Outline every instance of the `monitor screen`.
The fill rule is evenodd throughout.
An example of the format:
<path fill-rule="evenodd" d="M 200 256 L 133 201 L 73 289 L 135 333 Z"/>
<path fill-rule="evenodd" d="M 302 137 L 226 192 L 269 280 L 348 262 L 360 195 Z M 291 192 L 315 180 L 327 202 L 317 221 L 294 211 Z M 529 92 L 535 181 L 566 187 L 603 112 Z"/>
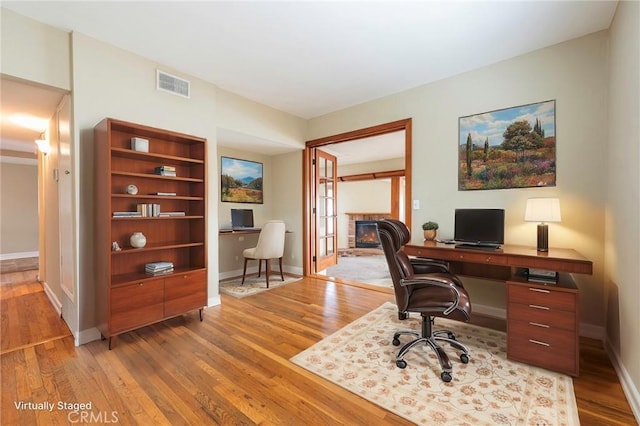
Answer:
<path fill-rule="evenodd" d="M 493 244 L 498 245 L 504 243 L 504 209 L 455 209 L 454 241 L 457 241 L 478 244 Z"/>
<path fill-rule="evenodd" d="M 231 220 L 233 228 L 246 227 L 250 227 L 249 228 L 254 226 L 253 213 L 253 209 L 231 209 Z"/>

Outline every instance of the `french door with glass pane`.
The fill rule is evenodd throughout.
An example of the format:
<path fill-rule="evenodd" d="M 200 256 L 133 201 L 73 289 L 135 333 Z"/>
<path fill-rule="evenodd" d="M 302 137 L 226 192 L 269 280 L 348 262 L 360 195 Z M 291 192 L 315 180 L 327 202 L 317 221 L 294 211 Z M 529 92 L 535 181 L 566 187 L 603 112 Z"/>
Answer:
<path fill-rule="evenodd" d="M 318 149 L 314 149 L 314 164 L 315 190 L 314 205 L 312 211 L 315 240 L 313 269 L 315 273 L 337 264 L 337 182 L 337 168 L 336 157 Z"/>

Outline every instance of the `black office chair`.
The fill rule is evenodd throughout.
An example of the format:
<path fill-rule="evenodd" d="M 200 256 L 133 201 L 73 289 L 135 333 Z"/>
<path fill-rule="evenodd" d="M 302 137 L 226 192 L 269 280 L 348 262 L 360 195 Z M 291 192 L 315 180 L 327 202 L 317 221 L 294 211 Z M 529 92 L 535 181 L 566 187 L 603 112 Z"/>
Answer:
<path fill-rule="evenodd" d="M 465 322 L 469 320 L 471 311 L 469 297 L 459 278 L 449 272 L 446 264 L 428 259 L 410 259 L 401 248 L 410 241 L 410 232 L 403 222 L 391 219 L 377 221 L 379 236 L 393 281 L 399 319 L 406 320 L 411 312 L 418 313 L 422 316 L 422 332 L 408 331 L 399 331 L 394 334 L 392 344 L 400 346 L 400 335 L 410 335 L 415 338 L 400 349 L 396 358 L 396 365 L 400 368 L 406 368 L 407 363 L 404 359 L 406 355 L 413 347 L 423 344 L 430 346 L 436 353 L 442 370 L 441 378 L 445 383 L 452 380 L 452 365 L 448 356 L 437 341 L 444 341 L 461 351 L 460 360 L 465 364 L 469 362 L 469 350 L 457 340 L 455 334 L 449 330 L 432 330 L 436 316 Z"/>

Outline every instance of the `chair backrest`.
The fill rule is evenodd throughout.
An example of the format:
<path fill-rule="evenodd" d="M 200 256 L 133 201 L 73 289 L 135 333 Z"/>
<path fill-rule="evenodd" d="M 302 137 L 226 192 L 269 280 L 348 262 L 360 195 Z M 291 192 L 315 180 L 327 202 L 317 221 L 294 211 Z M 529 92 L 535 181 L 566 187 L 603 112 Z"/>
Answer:
<path fill-rule="evenodd" d="M 406 306 L 408 299 L 408 294 L 406 288 L 401 285 L 401 280 L 413 275 L 413 268 L 406 253 L 401 248 L 410 241 L 410 232 L 405 224 L 399 220 L 391 219 L 385 219 L 377 222 L 379 238 L 385 255 L 394 286 L 394 290 L 398 307 Z"/>
<path fill-rule="evenodd" d="M 286 229 L 284 221 L 276 220 L 266 221 L 262 227 L 255 250 L 255 258 L 262 259 L 272 259 L 282 257 L 284 252 L 285 236 Z"/>

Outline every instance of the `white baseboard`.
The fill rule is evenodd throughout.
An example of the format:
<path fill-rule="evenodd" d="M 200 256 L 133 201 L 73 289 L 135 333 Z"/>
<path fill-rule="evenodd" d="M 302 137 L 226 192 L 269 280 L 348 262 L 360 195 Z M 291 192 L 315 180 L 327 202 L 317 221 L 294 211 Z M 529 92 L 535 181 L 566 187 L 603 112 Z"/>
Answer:
<path fill-rule="evenodd" d="M 37 251 L 33 252 L 26 252 L 12 253 L 0 254 L 0 261 L 6 260 L 21 259 L 26 258 L 39 257 L 39 253 L 40 252 Z"/>
<path fill-rule="evenodd" d="M 221 299 L 219 294 L 208 298 L 208 302 L 207 307 L 211 307 L 216 306 L 221 304 Z"/>
<path fill-rule="evenodd" d="M 580 336 L 599 340 L 603 341 L 605 338 L 605 328 L 602 326 L 598 326 L 584 323 L 580 323 L 579 328 L 579 334 Z"/>
<path fill-rule="evenodd" d="M 80 331 L 75 339 L 75 345 L 78 346 L 88 343 L 92 341 L 101 339 L 101 332 L 95 327 L 93 327 L 88 329 Z"/>
<path fill-rule="evenodd" d="M 41 282 L 43 286 L 44 290 L 44 291 L 58 315 L 61 315 L 62 311 L 62 305 L 60 301 L 57 297 L 53 292 L 47 282 Z"/>
<path fill-rule="evenodd" d="M 241 277 L 243 272 L 242 268 L 237 270 L 229 271 L 219 273 L 219 280 L 222 280 L 232 278 Z M 302 276 L 302 267 L 299 267 L 283 265 L 283 272 Z M 253 274 L 258 272 L 258 266 L 247 267 L 247 274 Z M 271 267 L 272 272 L 279 272 L 276 265 L 276 268 Z"/>
<path fill-rule="evenodd" d="M 638 390 L 621 360 L 619 355 L 607 338 L 604 343 L 605 350 L 607 353 L 613 365 L 622 386 L 624 394 L 626 396 L 636 420 L 640 425 L 640 394 Z"/>
<path fill-rule="evenodd" d="M 497 308 L 492 306 L 473 304 L 472 307 L 472 313 L 476 312 L 483 315 L 495 318 L 504 319 L 507 317 L 506 313 L 506 309 L 501 308 Z"/>

